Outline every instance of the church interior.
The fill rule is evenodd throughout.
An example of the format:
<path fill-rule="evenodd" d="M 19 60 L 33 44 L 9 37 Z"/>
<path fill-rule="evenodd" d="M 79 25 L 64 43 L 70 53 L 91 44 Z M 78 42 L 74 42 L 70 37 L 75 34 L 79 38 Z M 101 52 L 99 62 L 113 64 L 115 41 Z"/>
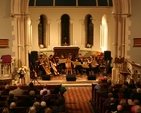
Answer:
<path fill-rule="evenodd" d="M 141 1 L 139 0 L 72 0 L 2 0 L 0 6 L 1 6 L 0 17 L 0 54 L 1 58 L 0 63 L 0 95 L 3 91 L 5 86 L 8 85 L 13 91 L 20 83 L 20 88 L 26 92 L 30 83 L 33 83 L 38 91 L 37 95 L 40 95 L 39 91 L 45 86 L 53 92 L 56 87 L 60 88 L 61 97 L 66 99 L 63 105 L 68 110 L 55 112 L 53 107 L 49 113 L 93 113 L 112 113 L 107 111 L 108 109 L 101 103 L 105 100 L 97 92 L 96 85 L 101 84 L 108 89 L 109 82 L 118 89 L 127 83 L 129 84 L 133 82 L 138 83 L 141 79 L 141 31 L 140 33 L 141 25 L 141 15 L 139 12 Z M 80 104 L 81 99 L 85 99 L 84 105 Z M 62 87 L 66 88 L 62 95 L 61 89 Z M 25 113 L 25 106 L 22 105 L 23 113 Z M 51 94 L 51 98 L 56 98 L 55 94 Z M 17 95 L 19 99 L 24 97 Z M 4 107 L 0 107 L 1 112 L 5 106 Z M 1 98 L 6 98 L 4 94 Z M 16 109 L 20 109 L 17 105 Z M 80 97 L 76 98 L 78 94 Z M 76 103 L 79 106 L 75 106 Z M 116 110 L 118 111 L 118 106 Z M 4 99 L 0 104 L 4 101 Z"/>

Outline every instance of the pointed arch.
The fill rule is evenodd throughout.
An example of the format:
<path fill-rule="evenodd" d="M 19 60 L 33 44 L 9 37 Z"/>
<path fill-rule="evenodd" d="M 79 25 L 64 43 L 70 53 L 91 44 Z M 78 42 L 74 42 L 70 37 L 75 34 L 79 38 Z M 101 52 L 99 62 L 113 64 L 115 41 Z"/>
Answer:
<path fill-rule="evenodd" d="M 61 45 L 70 45 L 70 19 L 69 15 L 65 14 L 61 16 Z"/>
<path fill-rule="evenodd" d="M 85 38 L 86 42 L 85 40 L 86 44 L 86 47 L 89 48 L 93 46 L 94 34 L 94 25 L 92 21 L 93 18 L 92 17 L 89 13 L 87 16 L 86 14 L 85 21 Z"/>
<path fill-rule="evenodd" d="M 45 15 L 44 14 L 40 15 L 40 21 L 38 25 L 38 43 L 40 47 L 42 45 L 45 49 L 47 47 L 47 43 L 46 40 L 47 42 L 46 35 L 46 31 L 47 19 Z"/>

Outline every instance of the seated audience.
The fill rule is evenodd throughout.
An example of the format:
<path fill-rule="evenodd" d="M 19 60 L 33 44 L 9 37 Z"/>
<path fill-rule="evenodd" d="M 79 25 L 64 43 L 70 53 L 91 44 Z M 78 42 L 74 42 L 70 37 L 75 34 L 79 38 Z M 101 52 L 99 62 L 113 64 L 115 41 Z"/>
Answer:
<path fill-rule="evenodd" d="M 17 97 L 14 96 L 13 91 L 11 91 L 10 90 L 9 95 L 7 98 L 7 104 L 8 106 L 13 102 L 17 103 L 18 100 Z"/>
<path fill-rule="evenodd" d="M 41 106 L 39 112 L 40 113 L 44 113 L 46 108 L 48 108 L 46 106 L 46 102 L 45 101 L 41 101 Z"/>
<path fill-rule="evenodd" d="M 131 113 L 141 113 L 141 107 L 138 105 L 137 104 L 134 108 L 134 111 Z"/>
<path fill-rule="evenodd" d="M 119 103 L 119 105 L 121 105 L 123 110 L 125 111 L 129 111 L 130 109 L 130 108 L 126 100 L 125 99 L 121 99 Z"/>
<path fill-rule="evenodd" d="M 9 90 L 10 92 L 9 85 L 6 85 L 4 90 L 2 91 L 2 95 L 9 95 Z"/>
<path fill-rule="evenodd" d="M 26 113 L 36 113 L 36 110 L 34 106 L 33 106 L 31 107 L 30 107 L 28 112 Z"/>
<path fill-rule="evenodd" d="M 133 102 L 134 104 L 131 108 L 131 112 L 135 113 L 134 112 L 134 109 L 136 105 L 140 105 L 140 104 L 139 100 L 135 99 Z"/>
<path fill-rule="evenodd" d="M 4 108 L 2 112 L 3 113 L 9 113 L 9 109 L 8 108 Z"/>
<path fill-rule="evenodd" d="M 99 95 L 103 97 L 107 97 L 107 90 L 102 83 L 101 85 L 100 83 L 98 90 L 97 88 L 97 93 L 98 91 Z"/>
<path fill-rule="evenodd" d="M 38 91 L 37 90 L 34 86 L 34 85 L 31 81 L 29 84 L 28 94 L 31 90 L 35 91 L 35 93 L 36 95 Z"/>
<path fill-rule="evenodd" d="M 60 100 L 58 98 L 55 102 L 55 104 L 52 109 L 52 111 L 53 113 L 64 112 L 65 110 L 63 105 L 62 107 Z"/>
<path fill-rule="evenodd" d="M 111 97 L 112 99 L 113 95 L 112 93 L 108 93 L 108 98 L 105 99 L 104 104 L 105 105 L 110 105 Z"/>
<path fill-rule="evenodd" d="M 52 93 L 53 94 L 59 94 L 60 90 L 60 87 L 56 86 L 55 87 Z"/>
<path fill-rule="evenodd" d="M 43 95 L 44 92 L 47 92 L 46 95 L 50 95 L 51 94 L 50 90 L 48 90 L 46 85 L 42 87 L 44 88 L 41 90 L 40 91 L 40 95 Z"/>
<path fill-rule="evenodd" d="M 25 94 L 24 93 L 24 90 L 21 89 L 21 84 L 18 83 L 17 86 L 17 88 L 13 90 L 13 94 L 16 96 Z"/>
<path fill-rule="evenodd" d="M 9 107 L 9 113 L 18 113 L 18 110 L 16 108 L 15 110 L 16 104 L 15 102 L 12 102 Z"/>
<path fill-rule="evenodd" d="M 122 105 L 118 105 L 117 108 L 117 112 L 115 113 L 124 113 L 122 107 Z"/>
<path fill-rule="evenodd" d="M 111 101 L 109 108 L 108 106 L 108 111 L 111 112 L 117 111 L 117 105 L 115 100 L 112 96 L 110 103 Z"/>
<path fill-rule="evenodd" d="M 48 108 L 46 108 L 44 113 L 52 113 L 52 108 L 51 110 L 48 106 Z"/>
<path fill-rule="evenodd" d="M 95 87 L 95 89 L 99 89 L 99 85 L 103 84 L 102 83 L 102 81 L 100 79 Z"/>
<path fill-rule="evenodd" d="M 36 111 L 36 113 L 40 113 L 39 109 L 40 111 L 40 103 L 36 101 L 35 103 L 34 101 L 33 107 L 35 107 Z"/>

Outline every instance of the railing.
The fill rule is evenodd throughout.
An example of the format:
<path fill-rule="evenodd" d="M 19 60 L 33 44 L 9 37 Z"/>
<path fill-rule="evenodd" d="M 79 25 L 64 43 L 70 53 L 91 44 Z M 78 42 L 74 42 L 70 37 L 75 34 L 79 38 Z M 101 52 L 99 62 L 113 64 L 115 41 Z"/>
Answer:
<path fill-rule="evenodd" d="M 131 77 L 131 79 L 132 77 L 134 81 L 137 81 L 138 78 L 140 78 L 141 72 L 141 65 L 130 60 L 126 60 L 127 64 L 127 67 L 126 68 L 129 73 L 130 73 Z"/>
<path fill-rule="evenodd" d="M 13 66 L 13 62 L 9 63 L 2 63 L 2 61 L 0 61 L 0 81 L 3 82 L 6 80 L 7 81 L 8 80 L 12 80 L 12 76 Z"/>

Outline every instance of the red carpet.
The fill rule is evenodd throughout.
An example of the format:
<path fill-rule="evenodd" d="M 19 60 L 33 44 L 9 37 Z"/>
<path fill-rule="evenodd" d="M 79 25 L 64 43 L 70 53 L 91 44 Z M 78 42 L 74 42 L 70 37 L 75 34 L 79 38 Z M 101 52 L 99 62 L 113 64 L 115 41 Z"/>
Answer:
<path fill-rule="evenodd" d="M 92 96 L 91 95 L 92 88 L 90 87 L 67 87 L 67 92 L 65 93 L 66 105 L 68 113 L 94 113 L 93 109 L 92 108 L 90 102 L 89 104 L 89 100 L 90 100 Z"/>

